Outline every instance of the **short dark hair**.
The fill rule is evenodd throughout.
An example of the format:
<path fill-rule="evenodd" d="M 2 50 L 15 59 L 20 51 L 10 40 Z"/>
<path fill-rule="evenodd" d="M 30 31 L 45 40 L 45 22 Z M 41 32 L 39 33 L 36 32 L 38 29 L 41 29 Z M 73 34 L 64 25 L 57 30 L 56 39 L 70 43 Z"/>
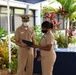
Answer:
<path fill-rule="evenodd" d="M 47 21 L 44 21 L 41 25 L 41 27 L 47 28 L 51 28 L 52 29 L 53 28 L 53 24 Z"/>

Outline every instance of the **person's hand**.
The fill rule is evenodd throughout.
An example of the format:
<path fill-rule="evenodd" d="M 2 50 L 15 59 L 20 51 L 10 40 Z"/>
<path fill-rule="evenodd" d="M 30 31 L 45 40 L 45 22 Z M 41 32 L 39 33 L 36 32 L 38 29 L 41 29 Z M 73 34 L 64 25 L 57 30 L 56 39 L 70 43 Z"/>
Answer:
<path fill-rule="evenodd" d="M 33 48 L 38 48 L 38 45 L 33 45 Z"/>
<path fill-rule="evenodd" d="M 23 43 L 21 43 L 22 48 L 23 47 L 26 47 L 27 45 Z"/>
<path fill-rule="evenodd" d="M 37 51 L 35 49 L 34 53 L 34 57 L 35 59 L 37 55 Z"/>
<path fill-rule="evenodd" d="M 41 56 L 39 56 L 37 60 L 37 61 L 41 61 Z"/>

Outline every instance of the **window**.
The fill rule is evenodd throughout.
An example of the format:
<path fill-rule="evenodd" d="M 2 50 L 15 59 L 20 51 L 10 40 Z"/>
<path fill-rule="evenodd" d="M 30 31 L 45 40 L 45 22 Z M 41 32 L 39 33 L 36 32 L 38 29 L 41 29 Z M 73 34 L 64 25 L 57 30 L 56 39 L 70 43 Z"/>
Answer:
<path fill-rule="evenodd" d="M 0 27 L 6 29 L 4 30 L 8 30 L 8 26 L 7 23 L 8 25 L 7 20 L 7 14 L 0 14 L 0 20 L 1 24 L 0 22 Z"/>
<path fill-rule="evenodd" d="M 7 7 L 1 7 L 0 11 L 1 10 L 0 12 L 3 13 L 7 13 Z M 11 8 L 10 11 L 11 13 Z"/>
<path fill-rule="evenodd" d="M 15 9 L 15 14 L 19 14 L 20 15 L 25 13 L 24 10 L 25 9 Z"/>
<path fill-rule="evenodd" d="M 10 7 L 10 17 L 9 15 L 10 19 L 10 29 L 11 31 L 15 31 L 17 27 L 19 27 L 22 23 L 20 15 L 23 15 L 24 14 L 26 10 L 24 9 L 16 8 Z M 7 13 L 7 7 L 0 7 L 0 27 L 5 29 L 7 32 L 8 28 L 8 22 L 7 24 L 8 21 L 7 16 L 8 18 Z M 35 10 L 29 10 L 29 14 L 31 15 L 30 20 L 30 26 L 36 25 L 35 24 Z"/>
<path fill-rule="evenodd" d="M 7 14 L 8 10 L 7 12 L 7 7 L 0 7 L 0 27 L 5 29 L 7 32 L 8 28 L 8 23 Z M 10 8 L 10 12 L 11 14 L 11 10 Z M 10 17 L 10 16 L 9 15 L 9 17 Z M 10 21 L 11 21 L 11 20 L 10 19 Z M 10 25 L 11 25 L 11 24 L 10 23 Z"/>
<path fill-rule="evenodd" d="M 25 14 L 25 10 L 23 9 L 15 9 L 14 21 L 15 31 L 17 27 L 18 28 L 22 23 L 20 15 L 21 15 Z M 29 10 L 29 14 L 31 15 L 29 25 L 32 26 L 34 25 L 34 15 L 35 15 L 33 10 Z"/>

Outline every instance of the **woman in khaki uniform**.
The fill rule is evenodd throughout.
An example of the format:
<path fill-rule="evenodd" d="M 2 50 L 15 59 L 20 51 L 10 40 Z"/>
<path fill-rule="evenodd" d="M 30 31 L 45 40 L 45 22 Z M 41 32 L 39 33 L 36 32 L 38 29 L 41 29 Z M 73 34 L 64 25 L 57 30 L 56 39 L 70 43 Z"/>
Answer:
<path fill-rule="evenodd" d="M 22 39 L 30 41 L 34 43 L 35 45 L 35 42 L 34 37 L 35 39 L 34 35 L 35 37 L 34 33 L 33 28 L 31 28 L 28 26 L 29 18 L 31 16 L 27 15 L 23 15 L 21 16 L 22 20 L 22 25 L 18 28 L 16 30 L 14 38 L 15 39 L 15 43 L 19 46 L 18 53 L 18 68 L 17 75 L 27 75 L 32 75 L 33 71 L 33 62 L 35 50 L 32 49 L 34 48 L 29 47 L 25 44 L 22 42 Z M 26 74 L 25 73 L 24 69 L 26 66 Z M 33 53 L 33 51 L 34 51 L 34 52 Z"/>
<path fill-rule="evenodd" d="M 44 33 L 43 37 L 42 37 L 40 42 L 40 46 L 35 45 L 32 47 L 36 48 L 40 48 L 41 58 L 42 71 L 42 75 L 52 75 L 53 69 L 54 64 L 56 59 L 56 54 L 53 48 L 54 40 L 54 36 L 52 32 L 49 30 L 53 29 L 53 24 L 48 22 L 49 21 L 44 21 L 42 24 L 42 32 Z"/>

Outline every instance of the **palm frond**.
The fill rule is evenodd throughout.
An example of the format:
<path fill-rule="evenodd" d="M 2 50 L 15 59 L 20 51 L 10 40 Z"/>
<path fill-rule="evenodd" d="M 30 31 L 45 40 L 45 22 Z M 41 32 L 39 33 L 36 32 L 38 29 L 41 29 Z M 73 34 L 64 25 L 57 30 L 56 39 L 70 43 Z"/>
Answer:
<path fill-rule="evenodd" d="M 76 10 L 76 2 L 72 4 L 71 4 L 69 8 L 70 12 L 75 12 Z"/>
<path fill-rule="evenodd" d="M 74 16 L 76 14 L 74 14 L 76 11 L 76 0 L 56 0 L 60 3 L 61 3 L 63 9 L 66 10 L 69 15 L 67 16 L 72 18 L 76 16 Z M 73 17 L 72 15 L 73 14 Z"/>
<path fill-rule="evenodd" d="M 57 12 L 59 10 L 56 8 L 54 8 L 50 6 L 46 6 L 42 8 L 44 9 L 41 10 L 41 16 L 42 16 L 46 13 L 44 12 L 52 11 Z"/>
<path fill-rule="evenodd" d="M 71 20 L 75 18 L 76 18 L 76 12 L 73 12 L 70 16 L 70 18 Z"/>

